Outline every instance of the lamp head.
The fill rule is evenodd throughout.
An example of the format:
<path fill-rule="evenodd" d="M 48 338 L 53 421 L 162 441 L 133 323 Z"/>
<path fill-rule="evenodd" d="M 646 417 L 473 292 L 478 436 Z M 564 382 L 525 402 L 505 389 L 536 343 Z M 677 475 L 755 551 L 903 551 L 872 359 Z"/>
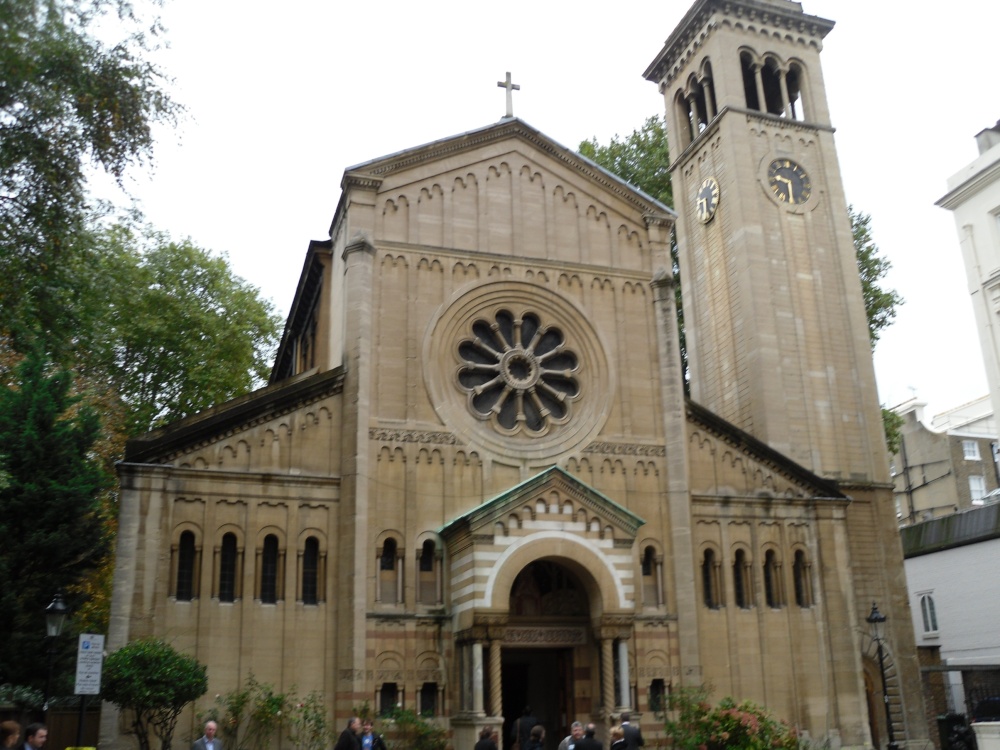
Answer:
<path fill-rule="evenodd" d="M 57 591 L 51 603 L 45 608 L 46 628 L 46 635 L 52 637 L 56 637 L 60 635 L 65 625 L 66 620 L 69 614 L 69 609 L 65 602 L 61 591 Z"/>
<path fill-rule="evenodd" d="M 870 614 L 865 618 L 866 622 L 870 625 L 872 636 L 875 640 L 881 640 L 883 635 L 884 625 L 887 619 L 877 608 L 877 604 L 873 602 Z"/>

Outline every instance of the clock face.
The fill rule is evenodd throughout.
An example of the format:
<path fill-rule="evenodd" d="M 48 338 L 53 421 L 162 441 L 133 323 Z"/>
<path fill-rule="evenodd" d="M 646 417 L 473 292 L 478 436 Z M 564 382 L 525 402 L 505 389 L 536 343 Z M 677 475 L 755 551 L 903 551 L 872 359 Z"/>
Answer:
<path fill-rule="evenodd" d="M 707 223 L 714 217 L 719 203 L 720 195 L 720 190 L 719 185 L 714 177 L 709 177 L 701 185 L 696 195 L 696 209 L 699 220 L 703 223 Z"/>
<path fill-rule="evenodd" d="M 811 184 L 810 179 L 804 168 L 796 162 L 788 159 L 775 159 L 770 164 L 768 170 L 768 185 L 778 201 L 791 205 L 803 204 L 808 200 L 811 194 Z"/>

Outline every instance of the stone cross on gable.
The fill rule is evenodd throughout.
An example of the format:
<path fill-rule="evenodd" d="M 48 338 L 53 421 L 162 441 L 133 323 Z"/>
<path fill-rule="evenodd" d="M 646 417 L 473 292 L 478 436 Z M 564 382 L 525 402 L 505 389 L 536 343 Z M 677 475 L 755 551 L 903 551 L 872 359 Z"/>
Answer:
<path fill-rule="evenodd" d="M 513 117 L 513 113 L 512 90 L 520 90 L 520 86 L 511 82 L 511 74 L 508 70 L 506 73 L 506 81 L 498 81 L 497 86 L 506 89 L 506 113 L 505 117 L 509 118 Z"/>

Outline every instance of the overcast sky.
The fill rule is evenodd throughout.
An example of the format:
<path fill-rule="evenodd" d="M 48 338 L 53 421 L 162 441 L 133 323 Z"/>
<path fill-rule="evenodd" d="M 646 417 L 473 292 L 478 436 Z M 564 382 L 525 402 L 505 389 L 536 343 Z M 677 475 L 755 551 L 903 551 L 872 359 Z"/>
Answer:
<path fill-rule="evenodd" d="M 237 273 L 262 289 L 284 315 L 289 308 L 308 241 L 327 237 L 345 167 L 494 122 L 504 114 L 505 93 L 495 85 L 509 69 L 522 90 L 514 94 L 514 114 L 569 148 L 584 139 L 630 133 L 650 115 L 663 113 L 662 97 L 641 75 L 690 4 L 668 0 L 609 3 L 579 2 L 381 2 L 167 0 L 162 12 L 170 47 L 157 55 L 188 115 L 177 128 L 158 130 L 154 169 L 134 173 L 128 187 L 154 226 L 228 256 Z M 929 415 L 986 394 L 986 381 L 952 214 L 933 205 L 946 191 L 946 180 L 976 157 L 975 134 L 1000 120 L 996 34 L 1000 24 L 1000 3 L 954 0 L 923 12 L 918 4 L 871 0 L 803 0 L 804 12 L 836 20 L 821 59 L 848 201 L 872 216 L 875 241 L 894 265 L 888 280 L 907 300 L 875 352 L 881 401 L 890 406 L 914 396 L 927 401 Z"/>

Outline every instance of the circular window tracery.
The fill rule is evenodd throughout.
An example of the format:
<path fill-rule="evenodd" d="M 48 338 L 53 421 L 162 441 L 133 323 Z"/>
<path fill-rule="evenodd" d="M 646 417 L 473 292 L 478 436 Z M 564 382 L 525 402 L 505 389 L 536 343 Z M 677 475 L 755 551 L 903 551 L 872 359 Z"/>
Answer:
<path fill-rule="evenodd" d="M 458 384 L 467 395 L 469 408 L 478 419 L 490 421 L 501 432 L 511 435 L 523 431 L 530 435 L 544 435 L 553 425 L 566 423 L 570 419 L 572 402 L 580 396 L 579 358 L 567 345 L 561 328 L 543 325 L 535 313 L 526 313 L 518 317 L 506 309 L 500 309 L 492 320 L 481 318 L 474 321 L 471 327 L 472 337 L 458 342 L 458 354 L 462 364 L 458 373 Z"/>

